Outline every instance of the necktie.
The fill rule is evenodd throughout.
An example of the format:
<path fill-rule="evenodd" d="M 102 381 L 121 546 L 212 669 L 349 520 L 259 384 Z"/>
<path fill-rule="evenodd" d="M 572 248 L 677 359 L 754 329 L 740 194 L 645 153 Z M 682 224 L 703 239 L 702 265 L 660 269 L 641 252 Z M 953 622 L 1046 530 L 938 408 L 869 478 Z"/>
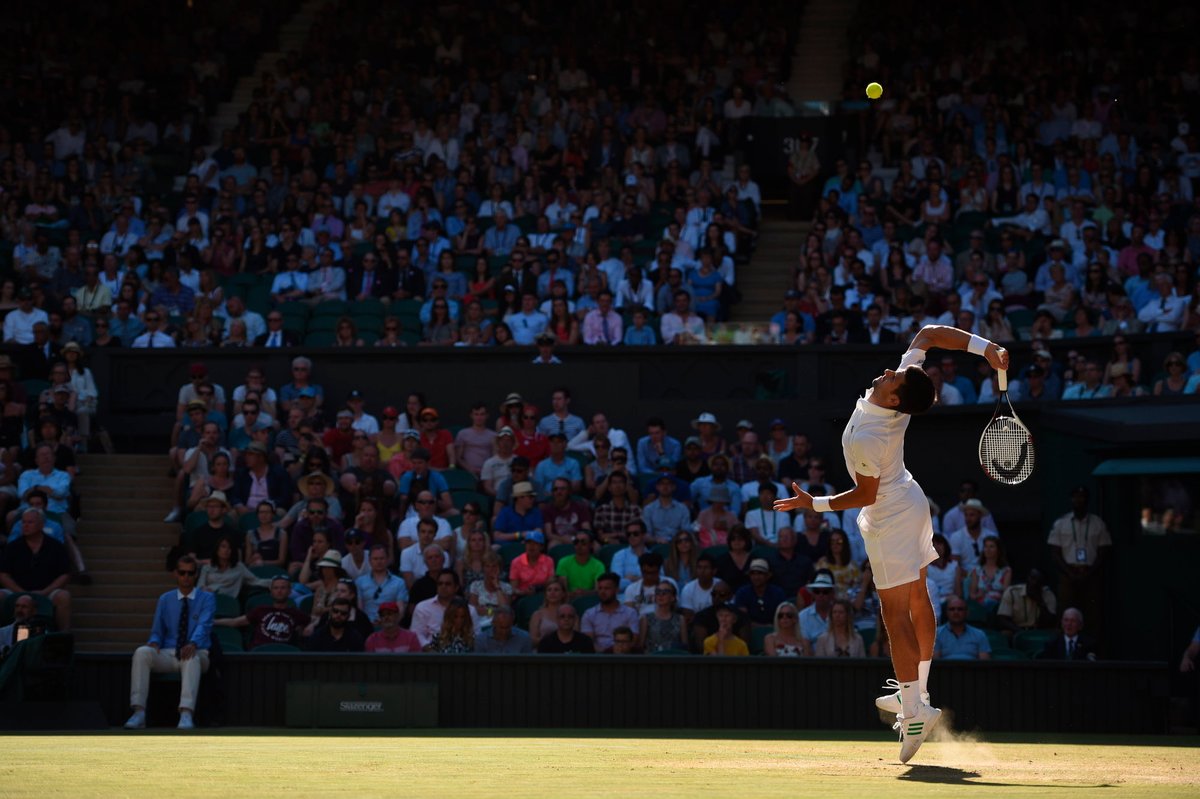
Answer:
<path fill-rule="evenodd" d="M 148 341 L 147 348 L 154 348 L 154 332 L 149 330 L 148 335 Z"/>
<path fill-rule="evenodd" d="M 1075 644 L 1073 639 L 1068 639 L 1067 642 L 1066 653 L 1066 657 L 1068 660 L 1073 659 L 1073 655 L 1074 649 Z"/>
<path fill-rule="evenodd" d="M 268 345 L 277 349 L 280 345 L 280 335 L 278 331 L 272 333 L 270 345 Z"/>
<path fill-rule="evenodd" d="M 607 345 L 612 343 L 610 325 L 607 314 L 602 314 L 603 334 L 604 341 Z"/>
<path fill-rule="evenodd" d="M 175 652 L 177 658 L 181 656 L 181 650 L 186 643 L 188 635 L 189 601 L 189 597 L 184 596 L 181 601 L 180 615 L 178 625 L 177 642 Z"/>

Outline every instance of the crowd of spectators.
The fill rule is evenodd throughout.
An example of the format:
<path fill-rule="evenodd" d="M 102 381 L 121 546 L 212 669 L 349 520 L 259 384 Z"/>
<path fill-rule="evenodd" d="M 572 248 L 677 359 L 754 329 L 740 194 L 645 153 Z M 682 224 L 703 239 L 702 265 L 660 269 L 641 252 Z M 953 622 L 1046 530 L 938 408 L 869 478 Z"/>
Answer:
<path fill-rule="evenodd" d="M 661 418 L 647 419 L 641 429 L 620 430 L 604 412 L 576 416 L 569 387 L 556 388 L 547 399 L 511 393 L 493 403 L 476 402 L 461 426 L 444 419 L 428 398 L 415 393 L 393 406 L 356 388 L 337 400 L 322 386 L 311 359 L 297 357 L 289 384 L 268 388 L 257 366 L 233 389 L 213 383 L 200 362 L 179 394 L 179 420 L 172 443 L 180 504 L 167 519 L 184 524 L 175 556 L 192 556 L 200 565 L 198 586 L 226 596 L 215 625 L 250 628 L 248 636 L 222 639 L 228 647 L 279 645 L 340 651 L 645 652 L 843 656 L 886 656 L 888 649 L 856 512 L 788 514 L 771 509 L 793 481 L 817 493 L 833 493 L 824 457 L 812 451 L 806 434 L 775 418 L 761 432 L 746 418 L 729 429 L 712 413 L 699 412 L 684 435 L 673 435 Z M 1103 521 L 1088 513 L 1086 494 L 1077 494 L 1074 513 L 1057 523 L 1048 540 L 1064 576 L 1056 591 L 1036 572 L 1016 583 L 994 520 L 968 481 L 945 515 L 930 501 L 940 559 L 930 568 L 930 589 L 940 607 L 959 600 L 973 623 L 993 626 L 993 645 L 1013 658 L 1039 653 L 1061 602 L 1086 612 L 1099 631 L 1100 563 L 1110 542 Z M 334 602 L 348 602 L 347 631 L 328 638 Z"/>
<path fill-rule="evenodd" d="M 1187 364 L 1182 353 L 1141 367 L 1125 338 L 1141 333 L 1174 339 L 1200 331 L 1200 137 L 1200 72 L 1186 30 L 1196 11 L 1176 7 L 1166 16 L 1108 2 L 1083 14 L 1066 7 L 1024 5 L 1022 13 L 997 5 L 947 27 L 942 9 L 918 4 L 867 2 L 856 12 L 866 23 L 849 28 L 853 57 L 847 66 L 847 93 L 849 117 L 862 125 L 842 142 L 824 142 L 822 162 L 810 137 L 803 137 L 789 164 L 794 210 L 812 225 L 776 322 L 783 343 L 904 343 L 930 320 L 953 325 L 1000 342 L 1027 341 L 1036 358 L 1021 364 L 1020 399 L 1082 399 L 1196 393 L 1200 355 Z M 1071 344 L 1087 345 L 1099 337 L 1114 342 L 1109 363 L 1078 357 Z M 988 374 L 970 375 L 965 402 L 989 401 Z M 883 99 L 867 104 L 860 93 L 869 80 L 885 86 Z"/>

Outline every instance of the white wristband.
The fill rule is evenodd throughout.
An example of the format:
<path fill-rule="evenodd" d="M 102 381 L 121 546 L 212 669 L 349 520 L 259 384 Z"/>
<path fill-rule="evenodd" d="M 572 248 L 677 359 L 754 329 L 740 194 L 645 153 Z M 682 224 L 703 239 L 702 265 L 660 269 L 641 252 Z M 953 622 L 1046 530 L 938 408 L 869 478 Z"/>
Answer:
<path fill-rule="evenodd" d="M 832 512 L 831 501 L 832 498 L 827 496 L 812 497 L 813 510 L 822 513 Z"/>
<path fill-rule="evenodd" d="M 990 342 L 990 341 L 976 334 L 972 334 L 967 349 L 970 353 L 983 357 Z"/>

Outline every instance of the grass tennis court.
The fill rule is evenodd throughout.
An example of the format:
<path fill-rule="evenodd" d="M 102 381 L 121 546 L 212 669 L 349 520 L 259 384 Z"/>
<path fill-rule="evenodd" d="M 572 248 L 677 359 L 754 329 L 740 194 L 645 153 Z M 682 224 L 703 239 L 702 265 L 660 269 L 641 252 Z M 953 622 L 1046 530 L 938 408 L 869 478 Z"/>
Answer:
<path fill-rule="evenodd" d="M 888 733 L 726 733 L 633 732 L 634 737 L 588 731 L 551 731 L 535 736 L 526 731 L 439 731 L 429 734 L 361 732 L 223 731 L 187 735 L 164 732 L 13 736 L 4 739 L 0 770 L 0 797 L 322 796 L 499 797 L 712 797 L 879 796 L 893 789 L 898 797 L 959 795 L 1016 797 L 1039 795 L 1126 797 L 1197 796 L 1200 792 L 1200 773 L 1195 739 L 1046 736 L 1040 743 L 1009 735 L 983 741 L 964 736 L 927 743 L 914 764 L 898 765 L 896 743 Z"/>

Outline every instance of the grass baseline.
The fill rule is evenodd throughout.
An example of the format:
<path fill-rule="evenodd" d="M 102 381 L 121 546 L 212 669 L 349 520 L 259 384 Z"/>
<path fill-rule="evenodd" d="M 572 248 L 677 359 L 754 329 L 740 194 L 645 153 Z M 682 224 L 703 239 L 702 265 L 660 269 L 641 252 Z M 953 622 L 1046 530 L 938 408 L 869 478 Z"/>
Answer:
<path fill-rule="evenodd" d="M 0 797 L 243 796 L 277 790 L 300 796 L 452 796 L 458 799 L 501 796 L 614 797 L 635 793 L 663 797 L 729 796 L 794 797 L 799 792 L 826 797 L 877 795 L 888 789 L 918 796 L 965 793 L 1012 797 L 1043 795 L 1124 797 L 1195 796 L 1200 794 L 1196 741 L 1191 738 L 1117 738 L 1102 736 L 995 736 L 949 735 L 926 745 L 908 767 L 897 763 L 898 744 L 889 734 L 865 732 L 778 732 L 679 730 L 444 730 L 412 731 L 228 729 L 182 733 L 171 729 L 132 733 L 121 730 L 88 734 L 6 736 L 0 766 Z"/>

